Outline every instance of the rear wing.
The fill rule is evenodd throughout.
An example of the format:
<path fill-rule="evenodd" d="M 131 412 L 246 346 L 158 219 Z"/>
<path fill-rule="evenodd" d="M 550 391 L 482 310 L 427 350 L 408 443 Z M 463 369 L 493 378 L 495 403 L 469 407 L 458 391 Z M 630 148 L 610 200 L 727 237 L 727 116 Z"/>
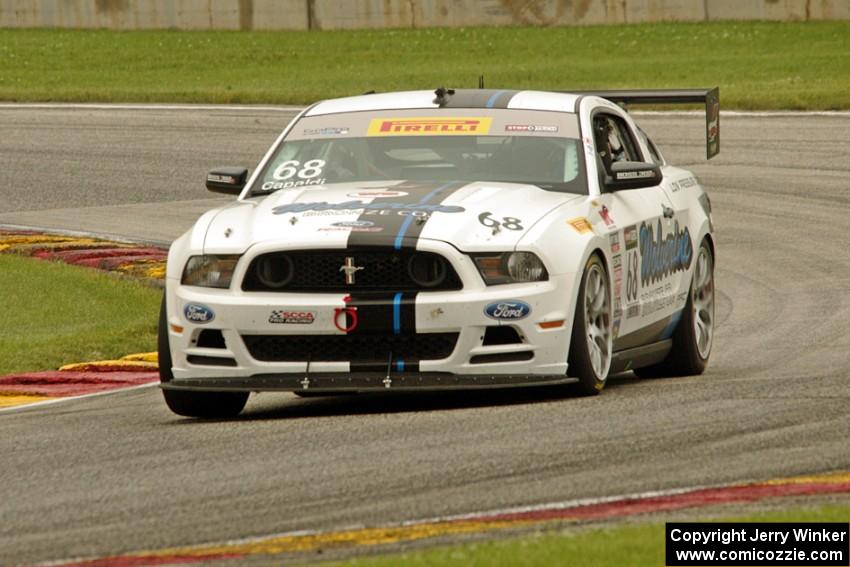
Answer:
<path fill-rule="evenodd" d="M 710 159 L 719 153 L 720 144 L 719 127 L 719 86 L 711 89 L 692 89 L 628 90 L 588 91 L 568 91 L 574 94 L 598 96 L 619 104 L 672 104 L 701 103 L 705 104 L 706 126 L 706 158 Z"/>

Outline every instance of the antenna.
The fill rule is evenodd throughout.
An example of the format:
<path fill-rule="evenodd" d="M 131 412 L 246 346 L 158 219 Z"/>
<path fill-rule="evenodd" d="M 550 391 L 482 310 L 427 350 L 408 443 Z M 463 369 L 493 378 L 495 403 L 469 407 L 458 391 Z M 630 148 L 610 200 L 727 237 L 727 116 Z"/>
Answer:
<path fill-rule="evenodd" d="M 479 80 L 478 87 L 479 89 L 483 89 L 484 87 L 484 78 L 483 74 L 481 75 L 479 75 Z"/>

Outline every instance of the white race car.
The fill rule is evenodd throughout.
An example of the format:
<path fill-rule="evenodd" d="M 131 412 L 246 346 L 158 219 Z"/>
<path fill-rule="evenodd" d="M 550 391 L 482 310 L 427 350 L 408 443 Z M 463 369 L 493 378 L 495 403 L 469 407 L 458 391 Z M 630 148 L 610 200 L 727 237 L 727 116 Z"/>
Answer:
<path fill-rule="evenodd" d="M 718 91 L 619 91 L 580 93 L 441 88 L 434 91 L 375 94 L 319 102 L 304 110 L 289 124 L 250 176 L 245 168 L 219 168 L 207 174 L 208 189 L 238 196 L 234 202 L 206 213 L 170 249 L 159 333 L 161 385 L 168 408 L 182 416 L 223 417 L 240 413 L 251 391 L 293 391 L 304 396 L 366 391 L 487 388 L 575 383 L 581 394 L 598 394 L 610 374 L 636 369 L 639 375 L 702 374 L 710 356 L 714 324 L 714 239 L 709 198 L 693 174 L 670 165 L 619 103 L 705 102 L 708 158 L 719 151 Z"/>

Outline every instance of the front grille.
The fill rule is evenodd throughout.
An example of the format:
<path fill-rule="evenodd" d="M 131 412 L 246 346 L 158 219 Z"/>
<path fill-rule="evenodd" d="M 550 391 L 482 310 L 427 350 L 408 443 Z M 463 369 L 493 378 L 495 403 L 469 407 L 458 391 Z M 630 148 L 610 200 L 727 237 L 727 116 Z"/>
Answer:
<path fill-rule="evenodd" d="M 392 353 L 393 360 L 437 360 L 449 357 L 453 351 L 460 333 L 432 333 L 397 335 L 388 335 L 384 333 L 341 335 L 243 335 L 242 337 L 252 357 L 257 360 L 269 362 L 336 362 L 341 361 L 386 363 Z"/>
<path fill-rule="evenodd" d="M 252 260 L 242 284 L 243 291 L 316 292 L 339 292 L 346 293 L 362 291 L 375 292 L 443 291 L 463 289 L 460 278 L 449 262 L 439 254 L 410 250 L 387 250 L 352 249 L 348 250 L 321 250 L 266 253 Z M 353 272 L 353 283 L 347 283 L 343 267 L 348 263 L 351 268 L 362 268 Z M 280 285 L 270 285 L 269 280 L 273 280 Z"/>

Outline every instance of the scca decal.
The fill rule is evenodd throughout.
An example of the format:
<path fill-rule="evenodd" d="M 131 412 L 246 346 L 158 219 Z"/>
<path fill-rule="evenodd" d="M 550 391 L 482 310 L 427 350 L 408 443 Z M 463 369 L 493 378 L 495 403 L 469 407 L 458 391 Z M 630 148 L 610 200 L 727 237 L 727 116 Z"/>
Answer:
<path fill-rule="evenodd" d="M 312 324 L 315 320 L 316 312 L 314 311 L 273 310 L 267 322 L 274 324 Z"/>
<path fill-rule="evenodd" d="M 431 204 L 423 203 L 404 203 L 382 202 L 365 203 L 361 201 L 349 201 L 341 203 L 313 202 L 307 203 L 292 203 L 275 207 L 272 214 L 298 213 L 310 211 L 355 210 L 390 210 L 423 211 L 429 213 L 437 212 L 450 213 L 457 213 L 466 211 L 463 207 L 454 205 Z"/>
<path fill-rule="evenodd" d="M 659 219 L 657 227 L 657 236 L 654 232 L 652 226 L 643 223 L 640 228 L 639 235 L 639 244 L 641 259 L 641 281 L 643 285 L 654 283 L 676 272 L 686 270 L 690 267 L 693 251 L 690 235 L 687 226 L 680 232 L 678 222 L 674 222 L 674 231 L 663 238 L 662 222 Z"/>
<path fill-rule="evenodd" d="M 492 118 L 486 117 L 462 117 L 442 118 L 415 117 L 411 118 L 397 118 L 375 119 L 371 121 L 367 132 L 367 136 L 424 135 L 470 135 L 487 134 L 490 129 Z"/>

